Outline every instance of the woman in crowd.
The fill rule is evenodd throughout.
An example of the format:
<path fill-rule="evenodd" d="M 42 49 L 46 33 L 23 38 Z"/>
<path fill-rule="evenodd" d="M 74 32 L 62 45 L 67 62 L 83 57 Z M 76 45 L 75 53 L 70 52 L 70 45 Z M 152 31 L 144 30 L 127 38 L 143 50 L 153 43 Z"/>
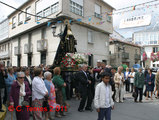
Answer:
<path fill-rule="evenodd" d="M 28 82 L 24 82 L 24 78 L 25 76 L 24 72 L 18 72 L 17 75 L 17 81 L 13 83 L 11 88 L 10 95 L 10 105 L 14 106 L 16 108 L 18 106 L 22 106 L 20 107 L 19 108 L 20 111 L 17 111 L 16 109 L 16 114 L 17 120 L 29 120 L 29 110 L 28 112 L 27 107 L 24 106 L 29 105 L 29 96 L 31 95 L 31 91 L 27 83 Z"/>
<path fill-rule="evenodd" d="M 154 95 L 156 91 L 157 91 L 155 99 L 156 98 L 158 98 L 159 88 L 159 70 L 157 70 L 157 73 L 155 79 L 155 88 Z"/>
<path fill-rule="evenodd" d="M 14 71 L 12 67 L 9 67 L 8 70 L 8 78 L 6 79 L 5 80 L 7 91 L 7 97 L 8 95 L 7 100 L 8 100 L 11 87 L 12 84 L 14 84 L 12 83 L 16 81 L 16 79 L 13 73 L 14 73 Z"/>
<path fill-rule="evenodd" d="M 134 68 L 131 68 L 131 71 L 129 75 L 130 79 L 131 91 L 132 92 L 133 92 L 134 86 L 134 79 L 135 75 Z"/>
<path fill-rule="evenodd" d="M 151 93 L 151 100 L 153 100 L 152 96 L 153 94 L 154 88 L 155 76 L 156 75 L 152 74 L 152 70 L 150 69 L 148 69 L 148 74 L 146 78 L 146 89 L 147 93 L 146 100 L 148 100 L 148 95 L 150 91 Z"/>
<path fill-rule="evenodd" d="M 124 74 L 122 72 L 122 68 L 120 67 L 118 67 L 118 71 L 115 75 L 114 78 L 116 93 L 116 102 L 120 102 L 123 103 L 124 91 Z"/>
<path fill-rule="evenodd" d="M 61 74 L 61 69 L 59 67 L 55 67 L 57 68 L 54 68 L 54 73 L 53 82 L 56 88 L 57 88 L 56 97 L 57 105 L 58 103 L 61 107 L 65 105 L 66 103 L 66 95 L 65 90 L 66 84 L 60 74 Z M 58 114 L 58 112 L 55 112 L 55 116 L 57 117 L 61 117 L 62 116 L 60 115 L 65 116 L 64 111 L 62 110 L 60 110 L 61 115 Z"/>
<path fill-rule="evenodd" d="M 47 97 L 48 95 L 48 91 L 42 78 L 43 70 L 40 68 L 35 68 L 34 71 L 35 76 L 32 83 L 32 106 L 38 108 L 44 107 L 43 106 L 44 97 Z M 37 111 L 33 111 L 33 119 L 36 120 L 44 120 L 42 115 L 42 111 L 38 110 Z"/>
<path fill-rule="evenodd" d="M 126 92 L 129 92 L 130 82 L 129 76 L 130 72 L 129 73 L 129 68 L 127 66 L 126 71 L 125 73 L 124 71 L 124 77 L 126 86 L 125 87 Z"/>
<path fill-rule="evenodd" d="M 115 100 L 116 93 L 115 86 L 114 77 L 116 72 L 116 68 L 112 68 L 111 70 L 112 76 L 111 78 L 112 82 L 112 87 L 113 95 L 112 96 L 114 102 Z"/>
<path fill-rule="evenodd" d="M 25 80 L 28 84 L 31 91 L 32 91 L 32 78 L 30 74 L 30 70 L 27 68 L 23 71 L 25 71 L 25 75 L 24 82 Z M 29 105 L 32 106 L 32 97 L 30 95 L 29 100 L 30 100 Z"/>
<path fill-rule="evenodd" d="M 45 72 L 44 75 L 45 80 L 44 81 L 46 87 L 48 91 L 49 99 L 48 97 L 48 102 L 51 109 L 51 111 L 56 109 L 60 109 L 60 107 L 57 103 L 56 105 L 56 100 L 55 87 L 53 83 L 52 82 L 52 78 L 51 80 L 52 76 L 52 73 L 50 72 Z M 46 119 L 47 120 L 48 118 L 48 116 L 50 120 L 53 120 L 55 118 L 52 118 L 50 112 L 47 113 L 49 114 L 45 116 L 47 116 Z"/>

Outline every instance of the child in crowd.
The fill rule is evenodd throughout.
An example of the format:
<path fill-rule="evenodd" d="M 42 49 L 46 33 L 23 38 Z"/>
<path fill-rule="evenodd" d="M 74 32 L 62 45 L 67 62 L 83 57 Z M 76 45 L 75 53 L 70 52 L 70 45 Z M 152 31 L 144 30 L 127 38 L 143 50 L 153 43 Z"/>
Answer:
<path fill-rule="evenodd" d="M 98 113 L 98 120 L 103 120 L 105 116 L 105 120 L 111 120 L 111 110 L 114 109 L 114 103 L 112 99 L 112 91 L 110 83 L 109 85 L 110 78 L 110 74 L 105 72 L 101 74 L 101 76 L 102 82 L 97 85 L 96 88 L 95 95 L 94 104 L 96 109 Z"/>

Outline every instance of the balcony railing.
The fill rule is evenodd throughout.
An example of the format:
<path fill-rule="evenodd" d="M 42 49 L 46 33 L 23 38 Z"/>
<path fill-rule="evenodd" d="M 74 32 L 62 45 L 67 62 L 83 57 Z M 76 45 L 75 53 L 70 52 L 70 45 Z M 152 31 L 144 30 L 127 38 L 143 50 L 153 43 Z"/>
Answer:
<path fill-rule="evenodd" d="M 141 60 L 141 56 L 139 54 L 135 54 L 134 56 L 135 60 Z"/>
<path fill-rule="evenodd" d="M 33 45 L 32 44 L 28 45 L 30 44 L 25 44 L 24 47 L 24 54 L 28 54 L 33 52 Z"/>
<path fill-rule="evenodd" d="M 110 56 L 110 60 L 116 59 L 116 54 L 111 54 Z"/>
<path fill-rule="evenodd" d="M 37 51 L 39 52 L 46 51 L 48 47 L 48 43 L 46 39 L 42 40 L 38 40 L 37 43 Z"/>
<path fill-rule="evenodd" d="M 123 52 L 122 54 L 122 58 L 125 59 L 129 59 L 129 53 Z"/>
<path fill-rule="evenodd" d="M 21 47 L 14 47 L 14 55 L 21 55 Z"/>
<path fill-rule="evenodd" d="M 10 58 L 10 51 L 4 51 L 6 52 L 1 52 L 0 55 L 0 59 Z"/>

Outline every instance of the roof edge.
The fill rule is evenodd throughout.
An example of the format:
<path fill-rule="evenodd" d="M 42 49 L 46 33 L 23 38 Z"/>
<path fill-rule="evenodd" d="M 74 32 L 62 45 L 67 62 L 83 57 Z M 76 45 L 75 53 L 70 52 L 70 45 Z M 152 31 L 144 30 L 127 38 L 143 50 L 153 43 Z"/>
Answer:
<path fill-rule="evenodd" d="M 132 43 L 131 43 L 117 39 L 112 38 L 108 41 L 111 43 L 112 42 L 119 42 L 123 43 L 137 47 L 142 47 L 142 46 Z"/>
<path fill-rule="evenodd" d="M 110 7 L 114 9 L 115 11 L 116 9 L 105 1 L 103 0 L 99 0 L 102 2 L 106 4 Z"/>

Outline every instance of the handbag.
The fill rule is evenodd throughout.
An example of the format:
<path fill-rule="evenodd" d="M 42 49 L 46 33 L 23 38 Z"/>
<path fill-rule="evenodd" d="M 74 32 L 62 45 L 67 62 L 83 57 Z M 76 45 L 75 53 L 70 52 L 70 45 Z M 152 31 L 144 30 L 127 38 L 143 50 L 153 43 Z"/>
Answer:
<path fill-rule="evenodd" d="M 136 92 L 133 92 L 132 95 L 132 97 L 136 98 L 137 96 Z"/>
<path fill-rule="evenodd" d="M 46 112 L 50 111 L 50 106 L 48 102 L 48 97 L 45 97 L 44 101 L 43 102 L 43 108 L 47 108 L 47 111 Z"/>
<path fill-rule="evenodd" d="M 29 106 L 29 102 L 25 101 L 24 100 L 21 104 L 23 105 L 21 106 Z"/>

